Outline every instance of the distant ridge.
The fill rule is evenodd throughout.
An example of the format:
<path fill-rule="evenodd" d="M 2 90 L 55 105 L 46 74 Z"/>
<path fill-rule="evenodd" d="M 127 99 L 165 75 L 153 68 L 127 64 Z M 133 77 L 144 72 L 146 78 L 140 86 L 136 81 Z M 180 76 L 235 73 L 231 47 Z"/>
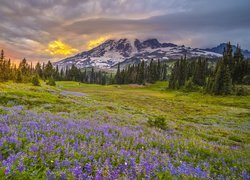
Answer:
<path fill-rule="evenodd" d="M 226 49 L 227 43 L 222 43 L 216 47 L 204 49 L 206 51 L 212 52 L 220 54 L 223 54 L 224 50 L 225 47 Z M 242 50 L 242 52 L 245 58 L 250 58 L 250 51 L 246 50 Z M 234 45 L 232 45 L 233 52 L 235 52 L 236 48 L 236 46 Z"/>

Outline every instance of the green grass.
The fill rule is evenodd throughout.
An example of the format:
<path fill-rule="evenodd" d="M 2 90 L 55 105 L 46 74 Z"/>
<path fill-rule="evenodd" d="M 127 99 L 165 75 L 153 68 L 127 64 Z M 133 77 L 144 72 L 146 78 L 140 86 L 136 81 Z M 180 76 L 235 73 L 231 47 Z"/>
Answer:
<path fill-rule="evenodd" d="M 231 146 L 239 146 L 243 151 L 248 152 L 246 156 L 250 157 L 250 151 L 249 147 L 250 139 L 250 96 L 213 96 L 197 92 L 189 93 L 178 91 L 166 90 L 167 82 L 159 82 L 153 85 L 144 86 L 132 85 L 113 85 L 107 86 L 95 85 L 81 84 L 73 82 L 57 82 L 58 87 L 66 90 L 87 93 L 92 99 L 107 105 L 107 106 L 101 106 L 102 109 L 109 111 L 116 111 L 119 107 L 124 112 L 140 114 L 147 117 L 158 115 L 165 116 L 170 127 L 175 129 L 179 135 L 187 137 L 191 136 L 196 139 L 219 143 L 224 150 Z M 115 104 L 115 109 L 110 109 L 108 104 Z"/>
<path fill-rule="evenodd" d="M 40 112 L 48 111 L 56 114 L 61 113 L 65 113 L 70 116 L 78 119 L 83 118 L 93 118 L 97 121 L 104 122 L 108 119 L 114 123 L 122 126 L 128 124 L 148 126 L 146 119 L 157 116 L 163 116 L 166 120 L 167 126 L 167 130 L 173 130 L 174 135 L 181 137 L 175 142 L 184 148 L 188 149 L 191 154 L 197 155 L 197 159 L 222 156 L 229 161 L 239 158 L 245 159 L 241 163 L 249 172 L 250 162 L 250 96 L 213 96 L 197 92 L 187 93 L 179 91 L 166 90 L 167 82 L 161 82 L 151 85 L 144 86 L 134 85 L 111 85 L 105 86 L 97 85 L 81 84 L 74 82 L 58 82 L 56 87 L 47 86 L 43 82 L 41 87 L 36 87 L 29 84 L 17 84 L 9 82 L 7 83 L 0 83 L 0 105 L 5 106 L 23 105 L 28 109 Z M 63 90 L 86 93 L 88 96 L 78 97 L 69 95 L 65 97 L 59 93 Z M 154 146 L 161 146 L 160 143 L 156 143 Z M 4 113 L 4 111 L 0 109 L 0 113 Z"/>

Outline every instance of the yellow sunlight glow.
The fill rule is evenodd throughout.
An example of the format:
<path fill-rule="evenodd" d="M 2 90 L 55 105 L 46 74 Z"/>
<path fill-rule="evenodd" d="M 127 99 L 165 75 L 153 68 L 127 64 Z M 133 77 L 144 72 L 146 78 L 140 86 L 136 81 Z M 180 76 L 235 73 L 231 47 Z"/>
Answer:
<path fill-rule="evenodd" d="M 92 49 L 96 47 L 110 38 L 110 36 L 108 35 L 106 36 L 102 36 L 96 39 L 92 40 L 90 40 L 87 44 L 87 48 L 88 50 Z"/>
<path fill-rule="evenodd" d="M 48 45 L 48 49 L 47 47 L 46 52 L 47 52 L 51 55 L 70 55 L 76 52 L 78 52 L 78 49 L 73 48 L 70 46 L 66 44 L 59 40 L 55 40 L 57 41 L 50 42 Z"/>

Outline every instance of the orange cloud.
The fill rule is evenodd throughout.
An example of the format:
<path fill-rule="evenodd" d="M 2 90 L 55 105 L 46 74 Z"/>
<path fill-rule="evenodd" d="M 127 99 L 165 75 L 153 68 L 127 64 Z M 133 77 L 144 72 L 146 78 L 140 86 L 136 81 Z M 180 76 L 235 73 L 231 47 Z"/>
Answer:
<path fill-rule="evenodd" d="M 56 55 L 72 55 L 72 54 L 77 52 L 80 50 L 71 47 L 71 46 L 68 45 L 59 40 L 55 40 L 57 41 L 50 42 L 48 45 L 48 49 L 47 47 L 46 52 L 47 52 L 51 55 L 55 56 Z"/>
<path fill-rule="evenodd" d="M 89 50 L 94 48 L 101 44 L 107 40 L 112 36 L 108 35 L 105 35 L 107 36 L 102 36 L 96 39 L 92 40 L 90 40 L 87 44 L 87 49 Z"/>

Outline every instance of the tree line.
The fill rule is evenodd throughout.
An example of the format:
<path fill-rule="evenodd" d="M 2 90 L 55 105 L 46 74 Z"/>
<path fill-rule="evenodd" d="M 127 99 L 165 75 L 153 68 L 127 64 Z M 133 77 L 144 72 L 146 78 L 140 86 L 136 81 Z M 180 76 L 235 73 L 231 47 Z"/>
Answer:
<path fill-rule="evenodd" d="M 49 60 L 48 63 L 42 63 L 38 62 L 34 67 L 31 62 L 30 65 L 25 58 L 20 62 L 18 66 L 16 64 L 12 64 L 10 59 L 6 60 L 4 55 L 4 51 L 2 49 L 0 60 L 0 81 L 5 81 L 12 80 L 18 83 L 24 82 L 28 82 L 39 81 L 36 79 L 49 80 L 54 84 L 54 81 L 74 81 L 93 84 L 103 84 L 101 85 L 110 84 L 138 84 L 153 83 L 159 80 L 167 80 L 167 70 L 168 66 L 166 64 L 159 61 L 154 61 L 152 60 L 148 63 L 143 61 L 138 64 L 131 65 L 121 70 L 119 63 L 116 73 L 109 73 L 101 70 L 97 71 L 93 68 L 87 68 L 83 69 L 77 68 L 74 64 L 70 67 L 62 68 L 57 67 L 59 66 L 54 67 L 52 63 Z"/>
<path fill-rule="evenodd" d="M 170 76 L 169 83 L 169 89 L 185 89 L 190 90 L 194 89 L 198 87 L 202 87 L 207 93 L 218 95 L 225 95 L 232 94 L 236 89 L 236 85 L 250 84 L 250 61 L 245 59 L 238 44 L 235 52 L 233 54 L 232 46 L 229 42 L 224 50 L 223 57 L 217 62 L 215 66 L 209 64 L 206 59 L 200 59 L 191 61 L 184 58 L 179 60 L 175 63 Z"/>
<path fill-rule="evenodd" d="M 25 58 L 18 65 L 11 63 L 11 60 L 5 58 L 4 52 L 2 49 L 0 57 L 0 81 L 3 82 L 10 80 L 12 80 L 18 83 L 34 82 L 34 84 L 39 85 L 39 79 L 41 79 L 48 82 L 49 85 L 55 85 L 55 81 L 74 81 L 93 84 L 103 84 L 101 85 L 110 84 L 114 84 L 114 79 L 113 75 L 108 73 L 104 71 L 97 71 L 93 68 L 89 69 L 84 69 L 77 68 L 74 64 L 70 67 L 62 68 L 60 70 L 58 66 L 54 67 L 52 63 L 49 60 L 48 63 L 42 63 L 38 62 L 34 67 L 32 63 L 29 64 Z"/>
<path fill-rule="evenodd" d="M 232 94 L 235 90 L 236 85 L 250 84 L 250 61 L 245 59 L 238 45 L 234 54 L 230 43 L 229 42 L 224 50 L 223 57 L 219 59 L 216 63 L 201 58 L 195 59 L 188 59 L 185 57 L 178 60 L 171 67 L 164 62 L 151 60 L 152 61 L 142 61 L 137 64 L 129 65 L 125 68 L 121 68 L 121 63 L 118 64 L 116 73 L 109 73 L 105 71 L 98 71 L 93 68 L 88 68 L 82 69 L 78 68 L 74 65 L 64 68 L 54 67 L 50 61 L 47 63 L 42 63 L 38 62 L 34 67 L 31 62 L 30 65 L 25 58 L 18 65 L 12 64 L 10 59 L 6 59 L 3 49 L 1 52 L 0 59 L 0 81 L 5 81 L 12 80 L 16 82 L 31 82 L 35 85 L 39 85 L 39 79 L 46 81 L 50 85 L 55 85 L 55 81 L 74 81 L 93 84 L 100 84 L 104 85 L 109 84 L 139 84 L 154 83 L 157 81 L 164 81 L 169 80 L 169 89 L 184 89 L 190 91 L 202 88 L 207 93 L 218 95 L 225 95 Z M 168 75 L 168 69 L 172 69 L 170 75 Z"/>
<path fill-rule="evenodd" d="M 167 68 L 168 68 L 167 64 L 159 61 L 160 60 L 156 61 L 151 60 L 149 63 L 142 61 L 138 64 L 129 65 L 125 68 L 121 70 L 120 65 L 121 64 L 118 64 L 117 73 L 116 71 L 115 79 L 115 83 L 120 84 L 138 84 L 153 83 L 157 81 L 160 81 L 167 80 Z"/>

